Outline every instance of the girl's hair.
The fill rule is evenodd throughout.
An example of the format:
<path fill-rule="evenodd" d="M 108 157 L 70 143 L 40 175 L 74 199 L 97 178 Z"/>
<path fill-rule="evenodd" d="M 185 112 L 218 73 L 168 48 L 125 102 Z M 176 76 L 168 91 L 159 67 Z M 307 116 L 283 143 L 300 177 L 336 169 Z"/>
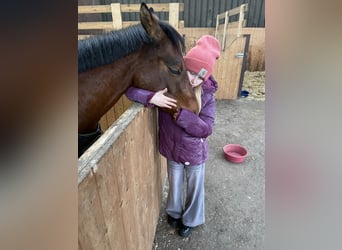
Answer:
<path fill-rule="evenodd" d="M 195 87 L 194 88 L 195 95 L 199 106 L 199 109 L 198 114 L 200 113 L 202 104 L 201 99 L 202 91 L 202 87 L 201 85 L 203 84 L 201 84 Z"/>

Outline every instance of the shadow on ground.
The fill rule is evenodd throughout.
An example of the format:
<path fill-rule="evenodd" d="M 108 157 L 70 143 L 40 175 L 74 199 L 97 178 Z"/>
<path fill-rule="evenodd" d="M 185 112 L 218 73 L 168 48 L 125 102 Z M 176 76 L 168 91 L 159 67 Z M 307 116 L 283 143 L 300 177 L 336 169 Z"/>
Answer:
<path fill-rule="evenodd" d="M 188 238 L 179 237 L 177 232 L 168 225 L 166 220 L 165 207 L 168 185 L 166 184 L 163 194 L 163 200 L 153 245 L 151 249 L 195 249 L 236 250 L 263 249 L 265 226 L 265 172 L 264 164 L 265 128 L 264 101 L 258 101 L 241 98 L 236 100 L 217 100 L 215 129 L 209 139 L 209 158 L 206 165 L 205 190 L 205 200 L 206 222 L 194 230 Z M 244 163 L 236 164 L 226 161 L 223 155 L 222 147 L 229 143 L 236 143 L 245 146 L 248 151 L 248 155 Z"/>

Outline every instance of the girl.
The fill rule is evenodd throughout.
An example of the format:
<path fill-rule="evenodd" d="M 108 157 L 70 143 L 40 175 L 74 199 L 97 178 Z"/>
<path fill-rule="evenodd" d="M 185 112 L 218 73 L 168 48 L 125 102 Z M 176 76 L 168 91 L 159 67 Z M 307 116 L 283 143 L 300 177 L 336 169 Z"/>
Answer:
<path fill-rule="evenodd" d="M 181 109 L 172 116 L 159 108 L 159 151 L 167 160 L 167 168 L 169 187 L 166 209 L 169 224 L 175 228 L 180 228 L 178 232 L 180 236 L 185 237 L 189 236 L 193 228 L 205 223 L 204 192 L 204 185 L 205 163 L 208 158 L 208 143 L 207 138 L 212 132 L 214 124 L 216 103 L 214 94 L 217 90 L 218 86 L 212 74 L 216 61 L 220 55 L 220 45 L 218 41 L 215 37 L 208 35 L 204 35 L 198 40 L 195 46 L 188 52 L 184 58 L 185 64 L 190 82 L 194 90 L 200 109 L 200 111 L 198 115 L 186 109 Z M 156 92 L 131 87 L 127 90 L 126 95 L 130 100 L 138 102 L 150 107 L 155 106 L 166 108 L 176 107 L 176 100 L 165 96 L 167 89 Z M 183 185 L 186 184 L 186 196 L 183 202 Z M 186 182 L 184 184 L 184 174 Z"/>

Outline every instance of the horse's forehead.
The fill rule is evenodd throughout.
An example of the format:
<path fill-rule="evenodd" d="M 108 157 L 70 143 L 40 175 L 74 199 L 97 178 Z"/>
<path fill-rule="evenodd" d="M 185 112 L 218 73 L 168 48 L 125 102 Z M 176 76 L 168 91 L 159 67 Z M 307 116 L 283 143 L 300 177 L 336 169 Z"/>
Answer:
<path fill-rule="evenodd" d="M 170 50 L 170 53 L 176 53 L 177 56 L 181 56 L 182 55 L 182 51 L 180 46 L 178 45 L 172 44 L 174 43 L 169 42 L 165 47 L 166 47 L 169 52 Z"/>
<path fill-rule="evenodd" d="M 162 43 L 158 45 L 153 48 L 150 48 L 149 52 L 151 52 L 149 54 L 151 58 L 158 56 L 159 58 L 163 58 L 165 61 L 174 62 L 180 62 L 183 60 L 183 56 L 181 51 L 180 50 L 180 49 L 175 46 L 170 42 L 168 43 Z"/>

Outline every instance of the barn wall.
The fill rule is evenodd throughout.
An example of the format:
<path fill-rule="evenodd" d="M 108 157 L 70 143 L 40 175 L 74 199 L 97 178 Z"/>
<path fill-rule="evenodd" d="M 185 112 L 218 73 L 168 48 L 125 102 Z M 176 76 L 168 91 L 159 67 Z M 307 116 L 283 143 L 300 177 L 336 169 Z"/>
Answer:
<path fill-rule="evenodd" d="M 152 244 L 158 219 L 166 173 L 166 160 L 158 153 L 157 130 L 157 110 L 145 108 L 138 104 L 133 104 L 100 138 L 79 160 L 78 171 L 78 180 L 79 218 L 78 235 L 79 249 L 150 249 Z"/>

